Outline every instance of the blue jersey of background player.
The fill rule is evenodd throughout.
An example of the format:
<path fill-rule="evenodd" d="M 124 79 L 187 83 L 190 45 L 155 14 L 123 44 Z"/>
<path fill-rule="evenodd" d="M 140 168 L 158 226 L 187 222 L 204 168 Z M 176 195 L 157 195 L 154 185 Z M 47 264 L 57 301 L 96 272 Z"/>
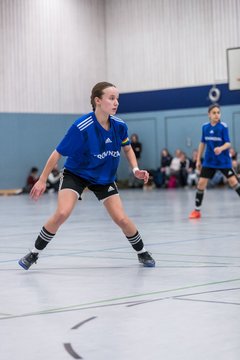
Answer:
<path fill-rule="evenodd" d="M 208 180 L 212 178 L 217 170 L 220 170 L 227 179 L 229 184 L 238 194 L 240 197 L 240 185 L 237 177 L 232 167 L 232 163 L 229 151 L 230 146 L 231 147 L 227 125 L 220 121 L 221 114 L 220 111 L 220 107 L 218 104 L 214 104 L 209 107 L 208 112 L 210 122 L 202 126 L 202 137 L 198 149 L 198 154 L 196 166 L 198 170 L 201 170 L 195 198 L 195 209 L 190 213 L 189 218 L 192 219 L 196 219 L 201 217 L 201 208 L 204 192 L 208 182 Z M 206 149 L 202 166 L 201 165 L 201 160 L 206 146 Z"/>
<path fill-rule="evenodd" d="M 215 168 L 219 169 L 230 168 L 232 167 L 232 163 L 229 151 L 230 146 L 225 149 L 219 153 L 215 153 L 215 148 L 218 148 L 230 143 L 228 128 L 226 124 L 220 121 L 216 124 L 211 122 L 203 125 L 202 130 L 202 136 L 201 143 L 206 145 L 206 149 L 202 166 L 209 168 Z"/>
<path fill-rule="evenodd" d="M 120 119 L 114 116 L 110 115 L 109 118 L 110 125 L 108 130 L 101 126 L 96 117 L 94 112 L 92 112 L 83 116 L 79 119 L 75 121 L 61 142 L 56 148 L 57 152 L 67 157 L 64 167 L 76 175 L 88 180 L 94 184 L 108 184 L 114 182 L 120 158 L 121 148 L 130 144 L 126 124 Z"/>
<path fill-rule="evenodd" d="M 126 124 L 115 116 L 119 103 L 119 94 L 115 85 L 107 82 L 100 82 L 93 87 L 91 95 L 92 112 L 83 116 L 74 123 L 60 143 L 50 156 L 38 181 L 33 188 L 30 194 L 33 199 L 37 200 L 45 192 L 47 179 L 50 173 L 62 156 L 67 156 L 65 167 L 60 183 L 57 208 L 53 215 L 49 218 L 42 228 L 36 240 L 33 250 L 19 260 L 19 264 L 26 270 L 38 259 L 39 254 L 50 242 L 60 227 L 70 215 L 82 193 L 86 187 L 94 193 L 98 200 L 102 201 L 111 218 L 120 228 L 137 254 L 139 262 L 146 267 L 155 267 L 155 262 L 149 252 L 145 249 L 142 238 L 135 225 L 125 213 L 122 202 L 119 195 L 117 186 L 114 180 L 119 162 L 121 148 L 122 148 L 135 176 L 147 183 L 149 176 L 147 171 L 139 169 L 136 157 L 129 141 Z"/>

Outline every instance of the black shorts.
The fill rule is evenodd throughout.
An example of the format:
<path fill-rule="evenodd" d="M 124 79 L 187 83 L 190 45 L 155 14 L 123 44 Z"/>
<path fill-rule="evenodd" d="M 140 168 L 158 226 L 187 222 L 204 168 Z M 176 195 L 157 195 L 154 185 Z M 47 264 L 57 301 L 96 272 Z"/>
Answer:
<path fill-rule="evenodd" d="M 76 175 L 72 173 L 68 170 L 64 169 L 62 176 L 61 175 L 59 190 L 66 189 L 70 189 L 75 192 L 77 193 L 79 200 L 81 200 L 81 195 L 85 188 L 87 188 L 93 192 L 95 194 L 99 201 L 104 200 L 113 195 L 114 195 L 118 194 L 118 190 L 117 186 L 115 182 L 104 185 L 97 184 L 93 184 L 89 181 Z"/>
<path fill-rule="evenodd" d="M 201 171 L 200 176 L 201 177 L 209 179 L 212 179 L 214 175 L 217 170 L 221 171 L 223 175 L 227 178 L 229 178 L 233 176 L 236 176 L 235 171 L 231 168 L 226 168 L 220 169 L 222 168 L 216 168 L 202 167 Z"/>

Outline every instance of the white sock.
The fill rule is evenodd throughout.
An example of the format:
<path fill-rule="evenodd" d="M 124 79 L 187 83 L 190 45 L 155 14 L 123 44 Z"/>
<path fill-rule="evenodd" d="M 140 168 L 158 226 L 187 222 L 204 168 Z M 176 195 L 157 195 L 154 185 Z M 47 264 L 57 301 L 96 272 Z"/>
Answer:
<path fill-rule="evenodd" d="M 146 250 L 143 246 L 142 250 L 138 251 L 137 254 L 140 254 L 146 252 Z"/>
<path fill-rule="evenodd" d="M 33 253 L 39 253 L 43 250 L 36 249 L 35 247 L 30 251 Z"/>

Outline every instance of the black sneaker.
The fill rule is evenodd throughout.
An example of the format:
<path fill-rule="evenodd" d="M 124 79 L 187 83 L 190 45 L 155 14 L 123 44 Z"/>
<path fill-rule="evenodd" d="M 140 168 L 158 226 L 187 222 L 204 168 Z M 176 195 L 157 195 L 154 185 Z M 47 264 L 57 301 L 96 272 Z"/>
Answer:
<path fill-rule="evenodd" d="M 139 262 L 143 264 L 144 267 L 155 267 L 155 261 L 151 256 L 149 252 L 144 252 L 140 254 L 138 254 L 138 258 Z"/>
<path fill-rule="evenodd" d="M 37 262 L 38 258 L 38 253 L 34 253 L 30 252 L 18 261 L 19 265 L 23 267 L 26 270 L 30 269 L 29 268 L 32 264 Z"/>

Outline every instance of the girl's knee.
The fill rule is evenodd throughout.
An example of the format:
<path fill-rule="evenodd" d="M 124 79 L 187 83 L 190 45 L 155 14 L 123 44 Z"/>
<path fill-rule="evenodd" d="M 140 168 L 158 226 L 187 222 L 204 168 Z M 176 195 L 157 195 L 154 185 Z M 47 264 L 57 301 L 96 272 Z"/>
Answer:
<path fill-rule="evenodd" d="M 56 222 L 62 224 L 69 216 L 71 212 L 67 210 L 63 210 L 65 209 L 61 210 L 59 212 L 59 210 L 56 212 L 54 217 Z"/>
<path fill-rule="evenodd" d="M 119 227 L 124 228 L 127 226 L 128 226 L 129 222 L 129 218 L 126 216 L 122 216 L 124 217 L 120 217 L 116 219 L 115 220 L 116 223 Z"/>
<path fill-rule="evenodd" d="M 235 176 L 228 179 L 228 184 L 229 182 L 230 187 L 235 188 L 238 184 L 239 183 L 236 177 Z"/>
<path fill-rule="evenodd" d="M 200 178 L 198 182 L 197 187 L 199 190 L 205 190 L 206 187 L 208 182 L 208 179 L 202 179 Z"/>

